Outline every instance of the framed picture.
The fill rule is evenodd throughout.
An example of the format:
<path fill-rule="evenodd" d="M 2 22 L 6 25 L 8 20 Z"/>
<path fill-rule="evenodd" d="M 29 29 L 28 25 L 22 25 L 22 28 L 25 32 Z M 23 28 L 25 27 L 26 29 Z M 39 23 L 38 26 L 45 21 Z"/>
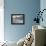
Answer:
<path fill-rule="evenodd" d="M 20 24 L 20 25 L 25 23 L 25 15 L 23 14 L 11 14 L 11 24 Z"/>

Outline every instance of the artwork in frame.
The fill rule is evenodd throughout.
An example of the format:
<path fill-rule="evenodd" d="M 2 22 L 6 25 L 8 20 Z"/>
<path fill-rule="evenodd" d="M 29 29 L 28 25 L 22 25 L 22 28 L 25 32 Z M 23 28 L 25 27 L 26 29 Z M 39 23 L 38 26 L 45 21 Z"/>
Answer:
<path fill-rule="evenodd" d="M 21 25 L 25 23 L 25 15 L 23 14 L 11 14 L 11 24 L 16 24 L 14 25 L 18 24 L 16 25 Z"/>

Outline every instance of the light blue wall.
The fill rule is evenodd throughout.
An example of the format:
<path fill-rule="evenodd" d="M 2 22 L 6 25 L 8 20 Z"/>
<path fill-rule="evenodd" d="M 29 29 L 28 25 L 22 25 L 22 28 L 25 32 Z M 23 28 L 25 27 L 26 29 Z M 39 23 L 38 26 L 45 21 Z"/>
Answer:
<path fill-rule="evenodd" d="M 41 25 L 46 27 L 46 10 L 43 12 L 42 18 L 43 16 L 43 23 L 41 20 L 40 25 Z M 46 0 L 41 0 L 40 3 L 40 10 L 43 11 L 41 10 L 46 9 L 46 4 Z"/>
<path fill-rule="evenodd" d="M 46 12 L 45 10 L 42 16 L 43 17 L 43 21 L 44 22 L 40 21 L 40 25 L 44 26 L 45 28 L 46 26 Z M 40 3 L 40 10 L 46 9 L 46 0 L 41 0 Z M 46 41 L 45 39 L 45 43 L 46 45 Z M 45 34 L 45 36 L 46 36 L 46 35 Z M 45 38 L 46 40 L 46 37 Z"/>
<path fill-rule="evenodd" d="M 38 0 L 4 0 L 5 4 L 4 2 L 5 7 L 3 8 L 5 8 L 4 11 L 4 23 L 5 29 L 3 30 L 5 30 L 4 34 L 5 36 L 5 40 L 10 41 L 17 41 L 21 38 L 25 36 L 30 30 L 31 32 L 32 26 L 32 25 L 34 17 L 36 17 L 36 14 L 34 14 L 38 11 L 36 10 L 40 11 L 37 9 L 40 9 L 40 1 Z M 24 13 L 25 15 L 25 24 L 23 25 L 12 25 L 11 22 L 11 14 L 16 14 L 17 13 L 21 13 L 19 14 Z"/>

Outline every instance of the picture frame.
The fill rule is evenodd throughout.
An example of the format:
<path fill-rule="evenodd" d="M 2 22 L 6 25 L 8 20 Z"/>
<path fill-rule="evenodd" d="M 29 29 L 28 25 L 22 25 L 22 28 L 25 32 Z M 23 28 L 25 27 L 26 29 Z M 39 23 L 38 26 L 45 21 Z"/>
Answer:
<path fill-rule="evenodd" d="M 25 23 L 25 15 L 23 14 L 11 14 L 11 24 L 17 25 L 21 25 Z"/>

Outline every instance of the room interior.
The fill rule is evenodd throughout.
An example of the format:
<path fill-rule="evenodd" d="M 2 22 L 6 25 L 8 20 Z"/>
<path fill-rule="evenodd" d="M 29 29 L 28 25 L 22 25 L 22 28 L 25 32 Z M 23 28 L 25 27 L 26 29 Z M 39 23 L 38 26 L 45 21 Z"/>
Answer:
<path fill-rule="evenodd" d="M 45 17 L 46 13 L 46 5 L 45 7 L 46 3 L 46 0 L 0 0 L 0 46 L 46 46 L 46 15 Z M 34 20 L 35 18 L 35 22 Z M 44 12 L 43 13 L 43 11 L 44 11 Z M 40 12 L 40 13 L 39 14 L 39 12 Z M 42 13 L 42 14 L 41 15 L 41 13 Z M 38 18 L 38 19 L 37 20 L 37 18 Z"/>

